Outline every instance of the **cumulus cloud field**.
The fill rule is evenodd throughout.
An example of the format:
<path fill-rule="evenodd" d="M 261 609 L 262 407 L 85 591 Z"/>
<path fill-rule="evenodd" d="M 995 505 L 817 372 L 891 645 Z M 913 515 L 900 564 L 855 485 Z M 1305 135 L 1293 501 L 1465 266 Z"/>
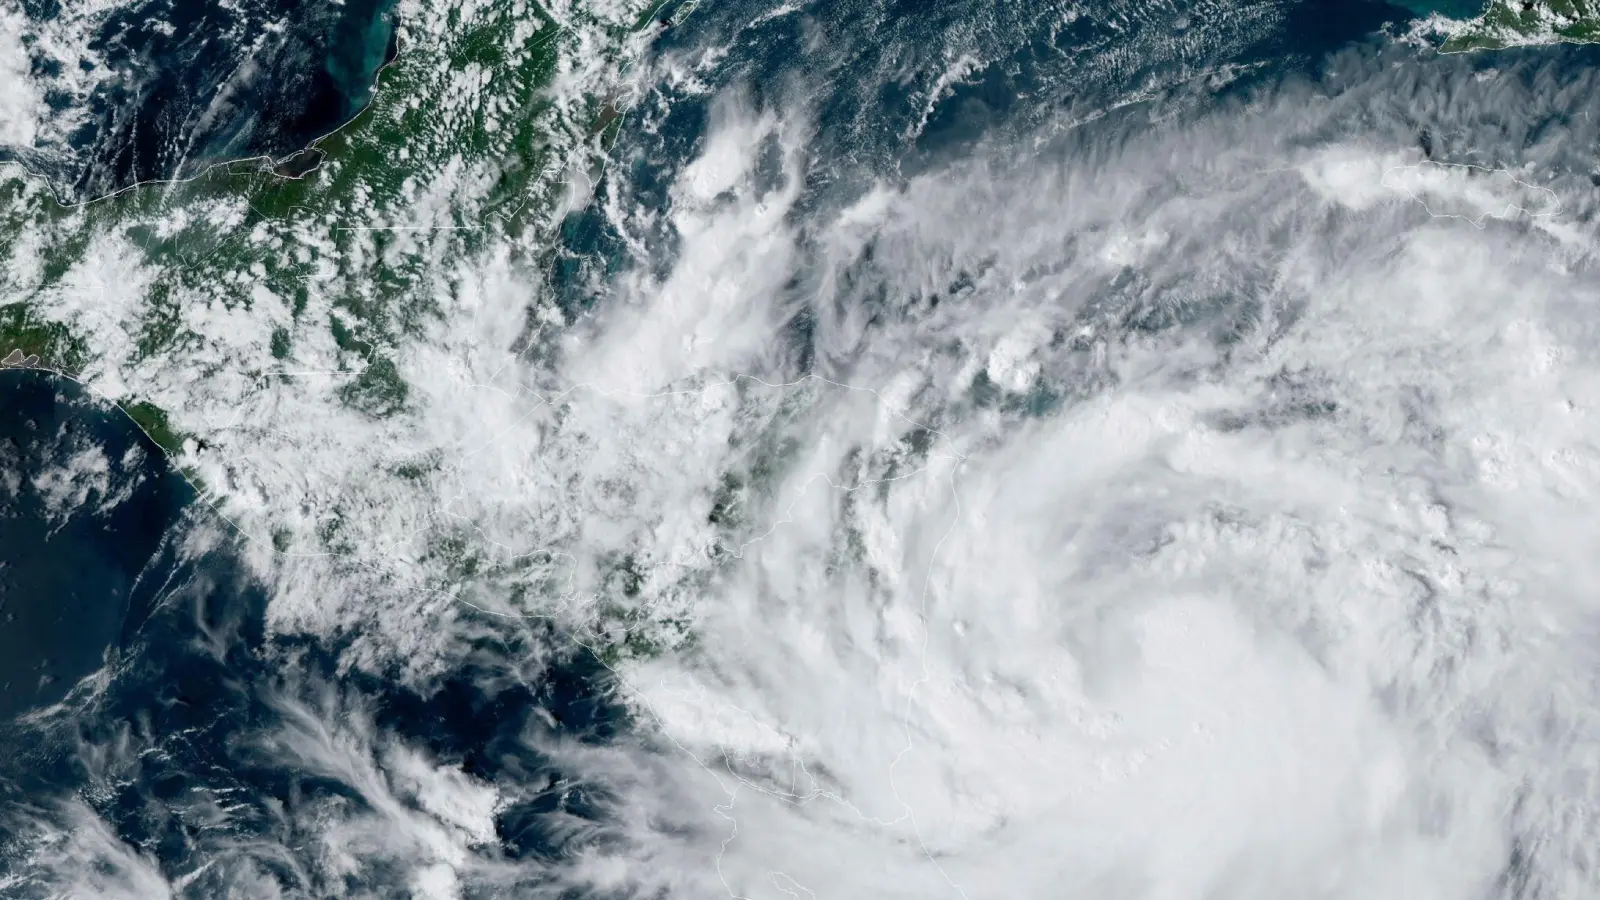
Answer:
<path fill-rule="evenodd" d="M 240 896 L 275 896 L 270 858 L 346 887 L 384 866 L 416 897 L 1038 898 L 1416 900 L 1591 897 L 1600 832 L 1600 696 L 1595 645 L 1600 564 L 1600 286 L 1588 99 L 1600 95 L 1594 69 L 1555 69 L 1532 53 L 1497 71 L 1387 43 L 1344 50 L 1328 63 L 1338 82 L 1291 72 L 1149 105 L 1135 99 L 967 144 L 912 172 L 840 171 L 809 69 L 776 93 L 707 78 L 717 47 L 667 53 L 630 78 L 676 85 L 641 99 L 634 124 L 649 135 L 681 95 L 705 103 L 704 132 L 660 184 L 620 164 L 593 203 L 624 247 L 592 306 L 569 320 L 535 302 L 538 355 L 508 341 L 545 285 L 501 246 L 440 265 L 459 275 L 439 323 L 398 357 L 416 395 L 406 415 L 377 425 L 335 406 L 314 377 L 252 393 L 221 376 L 184 424 L 214 443 L 189 461 L 246 535 L 275 634 L 350 635 L 339 672 L 383 671 L 427 691 L 487 635 L 559 635 L 560 643 L 496 655 L 493 677 L 514 682 L 572 644 L 595 649 L 633 726 L 613 742 L 583 742 L 528 726 L 517 737 L 589 789 L 602 815 L 561 818 L 567 851 L 537 860 L 509 858 L 496 827 L 515 790 L 408 745 L 338 680 L 276 680 L 269 696 L 278 721 L 236 752 L 293 763 L 344 785 L 357 800 L 281 826 L 296 850 L 217 837 L 217 869 L 174 874 L 116 840 L 82 804 L 37 820 L 31 861 L 62 896 L 175 896 L 224 870 Z M 348 546 L 274 553 L 271 528 L 312 535 L 333 496 L 363 513 Z M 462 534 L 495 580 L 451 580 L 432 540 Z M 39 489 L 69 502 L 107 465 L 87 450 Z M 432 453 L 442 465 L 402 487 L 384 466 Z M 1450 140 L 1432 160 L 1416 140 L 1419 120 Z M 929 102 L 977 69 L 957 58 Z"/>

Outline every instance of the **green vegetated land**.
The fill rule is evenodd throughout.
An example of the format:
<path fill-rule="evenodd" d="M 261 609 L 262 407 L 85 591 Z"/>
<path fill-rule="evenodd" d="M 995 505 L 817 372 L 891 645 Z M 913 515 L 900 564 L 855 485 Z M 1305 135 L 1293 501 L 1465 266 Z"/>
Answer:
<path fill-rule="evenodd" d="M 1491 0 L 1481 16 L 1460 31 L 1450 35 L 1441 48 L 1442 52 L 1460 52 L 1484 49 L 1497 49 L 1515 45 L 1563 42 L 1587 43 L 1600 42 L 1600 0 Z"/>
<path fill-rule="evenodd" d="M 379 73 L 371 103 L 343 128 L 290 158 L 220 164 L 182 182 L 146 184 L 87 202 L 57 196 L 43 181 L 12 166 L 0 166 L 0 365 L 52 371 L 118 392 L 117 406 L 160 448 L 176 458 L 213 437 L 186 423 L 214 419 L 219 404 L 238 403 L 238 390 L 281 391 L 311 409 L 327 401 L 376 420 L 418 412 L 426 392 L 407 382 L 406 354 L 441 331 L 475 262 L 488 255 L 534 271 L 548 265 L 554 219 L 571 165 L 599 166 L 627 113 L 614 76 L 600 75 L 582 95 L 552 95 L 560 72 L 621 70 L 633 34 L 652 25 L 664 10 L 653 0 L 605 20 L 567 9 L 563 20 L 527 0 L 493 0 L 485 5 L 439 12 L 442 23 L 401 24 L 401 53 Z M 437 589 L 469 598 L 476 588 L 534 606 L 562 597 L 572 576 L 571 562 L 559 553 L 507 558 L 478 543 L 472 528 L 439 529 L 426 560 L 438 569 Z M 621 566 L 598 613 L 599 652 L 611 660 L 686 642 L 687 624 L 644 610 L 637 567 Z M 264 533 L 279 552 L 294 552 L 302 539 L 315 541 L 317 554 L 354 554 L 336 497 L 312 533 L 269 522 Z M 424 453 L 395 462 L 394 475 L 422 491 L 443 460 Z M 197 471 L 180 461 L 189 479 L 205 492 Z"/>
<path fill-rule="evenodd" d="M 337 366 L 349 376 L 338 397 L 352 407 L 381 418 L 404 409 L 410 392 L 392 357 L 402 337 L 418 334 L 439 311 L 440 259 L 466 256 L 493 240 L 518 239 L 540 220 L 561 185 L 551 175 L 560 148 L 604 137 L 620 114 L 609 100 L 598 98 L 574 115 L 558 116 L 547 96 L 568 31 L 531 3 L 501 1 L 464 22 L 460 8 L 449 10 L 443 34 L 405 43 L 399 57 L 379 73 L 373 100 L 353 121 L 306 151 L 279 163 L 260 159 L 220 165 L 184 182 L 143 185 L 83 204 L 62 203 L 36 180 L 13 168 L 0 170 L 0 365 L 28 366 L 76 377 L 109 350 L 73 309 L 94 304 L 95 290 L 142 290 L 132 356 L 111 361 L 120 368 L 170 364 L 193 368 L 202 376 L 227 368 L 262 380 L 292 366 L 301 341 L 337 346 Z M 211 304 L 248 312 L 264 293 L 290 307 L 292 320 L 269 328 L 260 361 L 226 357 L 186 325 L 185 311 Z M 164 410 L 145 397 L 122 402 L 122 407 L 161 448 L 176 452 L 184 441 Z M 133 254 L 142 277 L 133 284 L 98 284 L 96 246 L 110 244 L 112 254 Z M 630 29 L 602 27 L 620 44 Z M 631 27 L 651 22 L 650 8 Z M 307 317 L 308 305 L 325 313 Z"/>

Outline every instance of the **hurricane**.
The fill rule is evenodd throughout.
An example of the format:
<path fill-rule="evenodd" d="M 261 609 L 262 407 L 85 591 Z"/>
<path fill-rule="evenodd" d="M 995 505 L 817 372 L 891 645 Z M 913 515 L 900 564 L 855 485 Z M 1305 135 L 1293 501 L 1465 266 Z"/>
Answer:
<path fill-rule="evenodd" d="M 0 738 L 0 895 L 22 898 L 1126 898 L 1130 900 L 1575 900 L 1595 896 L 1600 833 L 1600 285 L 1600 27 L 1587 2 L 1395 5 L 1321 0 L 575 3 L 63 3 L 0 14 L 0 591 L 6 715 Z"/>

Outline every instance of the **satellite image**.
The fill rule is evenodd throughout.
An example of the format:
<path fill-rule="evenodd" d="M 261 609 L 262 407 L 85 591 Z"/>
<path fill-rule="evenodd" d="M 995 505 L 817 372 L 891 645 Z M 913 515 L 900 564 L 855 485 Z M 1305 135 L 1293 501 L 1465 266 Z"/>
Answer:
<path fill-rule="evenodd" d="M 0 0 L 0 898 L 7 900 L 500 900 L 1596 900 L 1600 889 L 1600 0 L 366 0 Z"/>

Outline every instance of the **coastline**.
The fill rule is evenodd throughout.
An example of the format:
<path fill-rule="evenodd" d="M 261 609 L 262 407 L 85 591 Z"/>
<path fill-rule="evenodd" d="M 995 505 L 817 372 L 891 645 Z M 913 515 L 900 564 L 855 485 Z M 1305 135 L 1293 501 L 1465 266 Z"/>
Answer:
<path fill-rule="evenodd" d="M 304 146 L 283 155 L 261 154 L 223 159 L 207 163 L 192 174 L 138 181 L 99 195 L 77 200 L 65 200 L 55 181 L 48 176 L 29 167 L 22 159 L 0 160 L 0 172 L 10 167 L 19 170 L 23 177 L 41 184 L 48 190 L 59 207 L 67 210 L 83 208 L 145 187 L 189 184 L 211 175 L 216 170 L 242 164 L 259 163 L 261 172 L 286 180 L 300 180 L 317 172 L 327 160 L 327 154 L 321 150 L 321 144 L 343 133 L 370 111 L 377 101 L 384 73 L 398 62 L 407 49 L 398 20 L 394 24 L 395 52 L 374 70 L 366 101 L 342 123 L 321 135 L 309 140 Z M 312 152 L 321 154 L 316 162 L 307 169 L 292 175 L 282 173 L 279 168 L 295 157 Z"/>

